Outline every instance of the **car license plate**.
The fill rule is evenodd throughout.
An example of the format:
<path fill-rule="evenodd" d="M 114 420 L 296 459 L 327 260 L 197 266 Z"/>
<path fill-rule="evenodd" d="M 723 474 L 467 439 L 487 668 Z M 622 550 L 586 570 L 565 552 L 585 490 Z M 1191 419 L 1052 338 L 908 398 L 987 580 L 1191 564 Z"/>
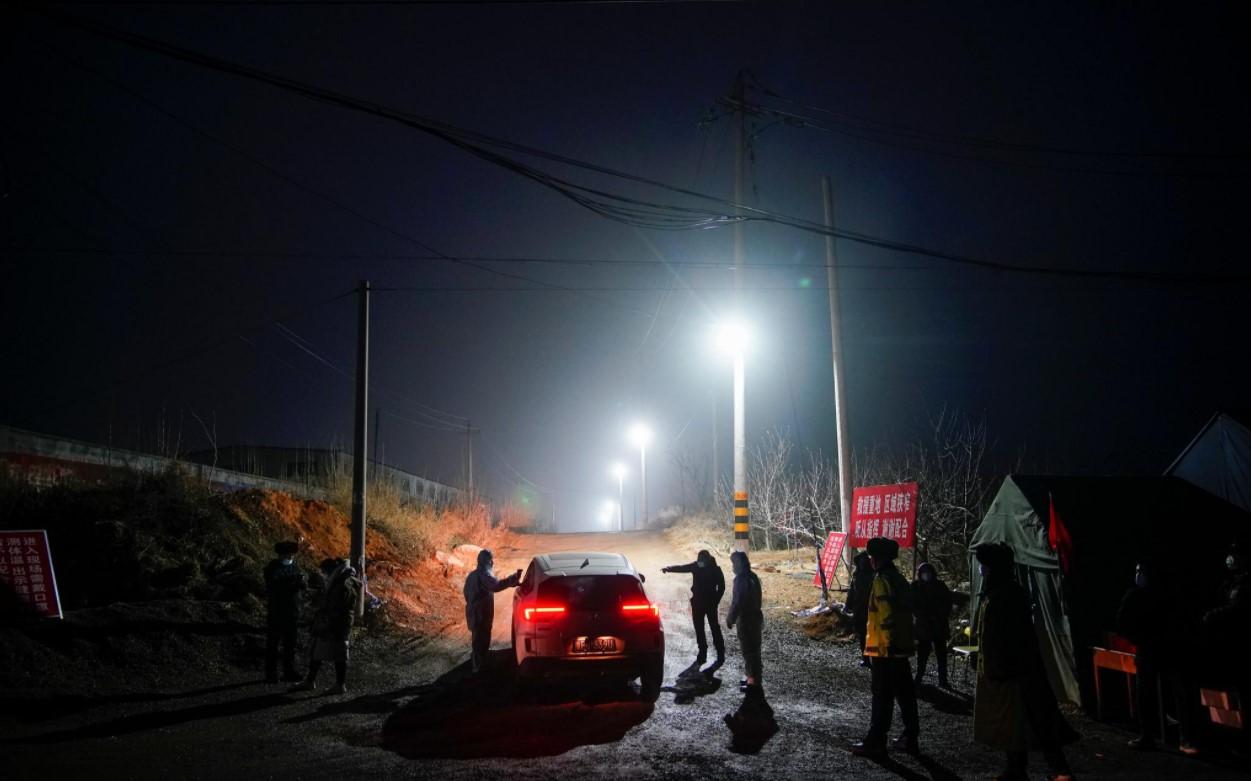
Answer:
<path fill-rule="evenodd" d="M 608 654 L 617 653 L 620 645 L 618 639 L 613 637 L 576 637 L 572 645 L 572 654 Z"/>

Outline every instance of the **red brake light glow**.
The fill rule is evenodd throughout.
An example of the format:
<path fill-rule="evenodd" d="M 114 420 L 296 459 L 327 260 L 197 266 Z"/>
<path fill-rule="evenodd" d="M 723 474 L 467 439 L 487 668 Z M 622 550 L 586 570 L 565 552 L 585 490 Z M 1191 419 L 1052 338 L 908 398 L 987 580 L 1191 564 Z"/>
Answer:
<path fill-rule="evenodd" d="M 559 617 L 567 611 L 565 607 L 548 606 L 546 607 L 532 607 L 526 608 L 523 610 L 525 621 L 536 620 L 536 616 L 540 619 L 548 618 L 547 619 Z"/>
<path fill-rule="evenodd" d="M 659 618 L 659 606 L 656 604 L 626 604 L 621 606 L 623 613 L 628 616 L 643 617 L 650 613 L 651 617 Z"/>

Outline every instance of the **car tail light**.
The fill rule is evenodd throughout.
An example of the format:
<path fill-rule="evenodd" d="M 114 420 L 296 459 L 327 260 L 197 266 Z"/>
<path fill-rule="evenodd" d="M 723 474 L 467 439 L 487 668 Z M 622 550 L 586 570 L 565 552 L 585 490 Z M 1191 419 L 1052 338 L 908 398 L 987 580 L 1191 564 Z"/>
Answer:
<path fill-rule="evenodd" d="M 622 605 L 622 611 L 625 616 L 636 618 L 659 618 L 659 608 L 658 604 L 638 603 L 636 604 L 626 604 Z"/>
<path fill-rule="evenodd" d="M 524 608 L 523 613 L 525 620 L 529 621 L 534 620 L 549 620 L 562 617 L 566 612 L 566 608 L 562 606 L 541 606 Z"/>

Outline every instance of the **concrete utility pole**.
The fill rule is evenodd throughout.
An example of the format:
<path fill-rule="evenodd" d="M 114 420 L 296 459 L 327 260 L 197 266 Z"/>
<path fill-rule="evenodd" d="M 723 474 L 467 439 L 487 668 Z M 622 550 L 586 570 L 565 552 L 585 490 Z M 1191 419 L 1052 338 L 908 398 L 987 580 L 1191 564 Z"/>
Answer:
<path fill-rule="evenodd" d="M 736 549 L 745 552 L 750 549 L 750 524 L 746 475 L 744 387 L 745 363 L 741 349 L 734 356 L 733 461 L 734 488 L 733 503 L 733 524 Z M 737 214 L 742 215 L 737 205 L 744 202 L 744 161 L 747 145 L 744 73 L 740 70 L 735 77 L 732 99 L 737 107 L 738 124 L 736 138 L 734 202 Z M 744 225 L 741 220 L 735 223 L 734 267 L 735 271 L 735 308 L 738 315 L 742 316 L 743 296 L 742 290 L 745 271 Z"/>
<path fill-rule="evenodd" d="M 841 510 L 840 527 L 845 534 L 850 534 L 850 524 L 852 489 L 850 473 L 850 445 L 848 436 L 845 381 L 845 366 L 841 338 L 841 312 L 834 236 L 828 233 L 825 238 L 826 264 L 832 355 L 838 455 L 837 459 Z M 834 226 L 832 196 L 828 177 L 822 177 L 825 226 L 832 230 Z M 850 546 L 844 544 L 842 556 L 844 565 L 850 570 L 851 565 Z"/>
<path fill-rule="evenodd" d="M 466 431 L 467 453 L 467 498 L 471 503 L 475 494 L 474 487 L 473 453 L 472 436 L 472 430 L 471 421 L 467 420 L 465 426 Z"/>
<path fill-rule="evenodd" d="M 718 392 L 715 387 L 712 396 L 712 453 L 710 479 L 712 507 L 716 506 L 717 495 L 720 489 L 719 480 L 718 426 L 717 409 Z"/>
<path fill-rule="evenodd" d="M 379 456 L 380 428 L 380 420 L 381 408 L 375 408 L 374 434 L 373 443 L 373 460 L 374 464 L 373 477 L 377 480 L 378 468 L 380 464 Z"/>
<path fill-rule="evenodd" d="M 642 523 L 645 528 L 648 522 L 647 499 L 646 453 L 646 445 L 640 446 L 640 475 L 642 506 Z"/>
<path fill-rule="evenodd" d="M 351 542 L 351 563 L 356 569 L 363 584 L 367 583 L 365 572 L 365 547 L 367 476 L 368 376 L 369 326 L 369 305 L 370 283 L 366 280 L 360 282 L 359 296 L 358 350 L 356 376 L 356 403 L 353 472 Z M 364 615 L 365 589 L 362 587 L 357 607 L 357 616 Z"/>

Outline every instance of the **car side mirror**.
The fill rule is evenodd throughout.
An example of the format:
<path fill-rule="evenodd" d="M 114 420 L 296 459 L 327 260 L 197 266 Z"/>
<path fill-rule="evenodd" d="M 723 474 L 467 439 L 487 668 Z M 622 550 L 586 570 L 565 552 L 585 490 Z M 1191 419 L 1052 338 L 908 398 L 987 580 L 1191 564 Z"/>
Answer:
<path fill-rule="evenodd" d="M 644 574 L 643 573 L 639 573 L 639 577 L 641 582 L 646 582 L 646 578 Z"/>

